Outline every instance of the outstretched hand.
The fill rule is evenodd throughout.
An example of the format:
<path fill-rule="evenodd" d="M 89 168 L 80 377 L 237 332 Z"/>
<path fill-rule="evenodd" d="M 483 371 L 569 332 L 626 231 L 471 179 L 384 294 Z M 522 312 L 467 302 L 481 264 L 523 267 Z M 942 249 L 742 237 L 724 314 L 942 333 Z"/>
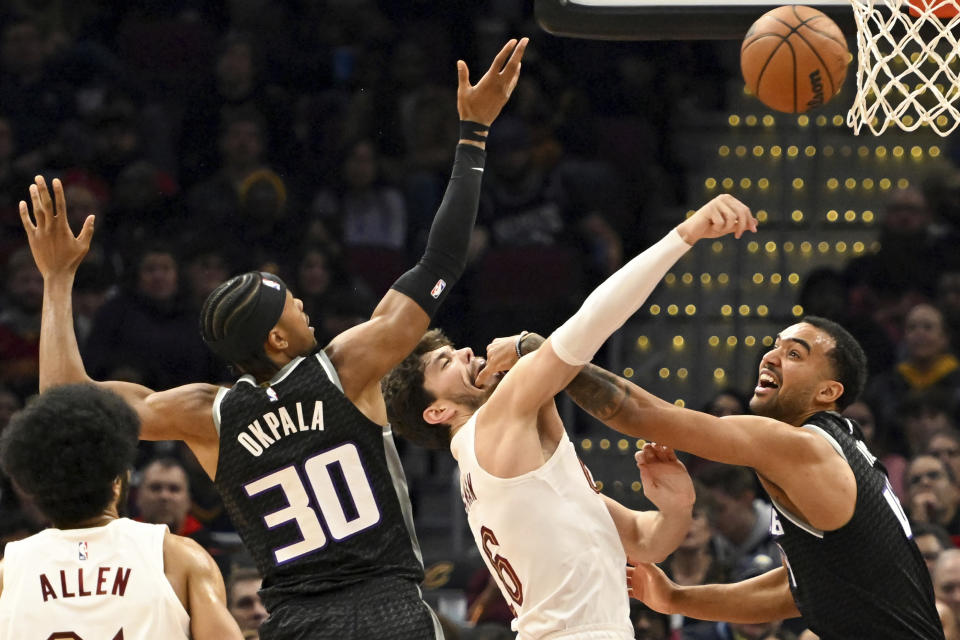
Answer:
<path fill-rule="evenodd" d="M 475 86 L 470 84 L 468 67 L 462 59 L 457 62 L 458 78 L 457 105 L 460 119 L 475 122 L 489 126 L 496 118 L 516 87 L 521 66 L 521 61 L 529 39 L 523 37 L 519 42 L 515 39 L 509 40 L 500 51 L 487 71 Z"/>
<path fill-rule="evenodd" d="M 60 274 L 73 274 L 89 250 L 94 228 L 94 216 L 90 215 L 85 220 L 79 234 L 74 236 L 67 219 L 65 199 L 62 184 L 58 178 L 52 181 L 54 196 L 53 201 L 43 176 L 36 176 L 35 182 L 29 189 L 33 213 L 32 220 L 26 201 L 19 201 L 19 211 L 22 223 L 26 232 L 30 248 L 38 268 L 45 279 Z"/>
<path fill-rule="evenodd" d="M 652 609 L 658 612 L 668 614 L 673 613 L 670 602 L 672 593 L 676 586 L 665 574 L 662 570 L 654 564 L 648 563 L 635 563 L 628 560 L 629 564 L 626 571 L 628 595 L 635 599 L 640 600 Z"/>
<path fill-rule="evenodd" d="M 747 230 L 757 232 L 757 221 L 747 206 L 731 195 L 727 194 L 721 194 L 713 199 L 698 210 L 693 215 L 678 226 L 677 230 L 688 244 L 694 244 L 698 239 L 715 238 L 732 233 L 739 239 Z"/>
<path fill-rule="evenodd" d="M 679 461 L 674 450 L 667 446 L 648 442 L 634 456 L 640 472 L 644 495 L 661 510 L 691 507 L 696 499 L 695 490 L 691 479 L 683 463 Z"/>

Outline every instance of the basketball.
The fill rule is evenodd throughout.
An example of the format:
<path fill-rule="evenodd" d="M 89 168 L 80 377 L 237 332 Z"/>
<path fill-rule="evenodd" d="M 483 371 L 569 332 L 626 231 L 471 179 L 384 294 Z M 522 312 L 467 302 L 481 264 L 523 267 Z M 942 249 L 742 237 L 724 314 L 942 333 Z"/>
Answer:
<path fill-rule="evenodd" d="M 808 6 L 788 5 L 771 10 L 759 18 L 748 30 L 741 48 L 741 71 L 747 87 L 762 103 L 775 110 L 788 113 L 803 113 L 823 105 L 838 93 L 844 81 L 850 56 L 845 37 L 836 23 L 823 13 Z"/>

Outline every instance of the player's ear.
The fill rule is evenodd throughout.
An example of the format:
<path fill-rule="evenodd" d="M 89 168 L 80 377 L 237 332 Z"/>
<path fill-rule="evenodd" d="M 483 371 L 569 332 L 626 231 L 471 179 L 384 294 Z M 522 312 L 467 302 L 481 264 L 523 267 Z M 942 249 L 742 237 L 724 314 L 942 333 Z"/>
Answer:
<path fill-rule="evenodd" d="M 825 404 L 835 404 L 843 394 L 844 390 L 843 384 L 837 381 L 829 380 L 823 383 L 818 393 L 818 400 Z"/>
<path fill-rule="evenodd" d="M 446 423 L 453 418 L 455 411 L 451 406 L 436 401 L 423 410 L 423 419 L 429 424 L 442 424 Z"/>
<path fill-rule="evenodd" d="M 289 345 L 287 338 L 283 333 L 275 327 L 275 328 L 271 330 L 267 337 L 265 347 L 265 351 L 268 352 L 271 350 L 276 351 L 284 351 Z"/>

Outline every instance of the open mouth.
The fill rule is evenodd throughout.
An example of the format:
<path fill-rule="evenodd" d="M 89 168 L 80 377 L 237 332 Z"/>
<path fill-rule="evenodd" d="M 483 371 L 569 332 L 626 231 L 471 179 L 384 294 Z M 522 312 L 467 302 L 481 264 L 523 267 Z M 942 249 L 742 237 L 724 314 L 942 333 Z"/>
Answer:
<path fill-rule="evenodd" d="M 757 393 L 761 393 L 773 389 L 779 389 L 779 383 L 774 375 L 766 370 L 760 372 L 757 385 L 755 391 Z"/>

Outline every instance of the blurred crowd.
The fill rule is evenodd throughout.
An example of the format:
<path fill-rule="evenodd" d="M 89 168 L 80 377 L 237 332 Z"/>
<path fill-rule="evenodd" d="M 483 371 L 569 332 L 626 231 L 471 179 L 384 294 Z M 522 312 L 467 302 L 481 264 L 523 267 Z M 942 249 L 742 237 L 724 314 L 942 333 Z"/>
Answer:
<path fill-rule="evenodd" d="M 685 116 L 721 110 L 727 76 L 714 42 L 610 43 L 558 40 L 538 30 L 525 3 L 510 2 L 179 0 L 164 2 L 9 0 L 0 16 L 0 427 L 37 391 L 42 280 L 29 254 L 16 210 L 35 174 L 62 179 L 74 230 L 92 213 L 97 219 L 93 248 L 76 275 L 74 304 L 77 333 L 88 371 L 93 378 L 127 380 L 162 389 L 189 382 L 229 382 L 233 376 L 201 344 L 197 311 L 210 290 L 234 273 L 254 268 L 280 274 L 304 303 L 320 343 L 367 317 L 379 298 L 420 252 L 449 174 L 458 133 L 455 61 L 463 57 L 475 74 L 509 36 L 534 35 L 515 96 L 491 130 L 480 210 L 467 273 L 436 320 L 456 342 L 474 345 L 524 329 L 548 332 L 567 316 L 590 288 L 651 239 L 641 220 L 664 207 L 686 204 L 685 176 L 670 134 Z M 960 551 L 951 551 L 960 540 L 960 361 L 960 261 L 955 254 L 960 228 L 960 173 L 949 169 L 931 175 L 921 188 L 900 190 L 885 203 L 879 252 L 809 274 L 798 301 L 806 312 L 839 320 L 862 342 L 870 359 L 871 379 L 864 397 L 845 412 L 859 422 L 907 511 L 941 600 L 960 617 Z M 132 515 L 196 539 L 214 555 L 228 580 L 229 608 L 252 636 L 266 613 L 256 594 L 259 582 L 211 484 L 185 446 L 143 442 L 128 506 Z M 690 459 L 699 485 L 694 527 L 664 567 L 680 585 L 747 579 L 780 563 L 769 532 L 770 506 L 751 472 Z M 746 639 L 795 638 L 804 630 L 790 625 L 727 625 L 665 618 L 633 603 L 638 638 Z M 510 614 L 482 570 L 466 588 L 473 637 L 502 638 Z M 44 528 L 43 518 L 8 480 L 0 478 L 0 545 Z M 748 411 L 744 391 L 729 389 L 703 408 L 718 415 Z"/>

